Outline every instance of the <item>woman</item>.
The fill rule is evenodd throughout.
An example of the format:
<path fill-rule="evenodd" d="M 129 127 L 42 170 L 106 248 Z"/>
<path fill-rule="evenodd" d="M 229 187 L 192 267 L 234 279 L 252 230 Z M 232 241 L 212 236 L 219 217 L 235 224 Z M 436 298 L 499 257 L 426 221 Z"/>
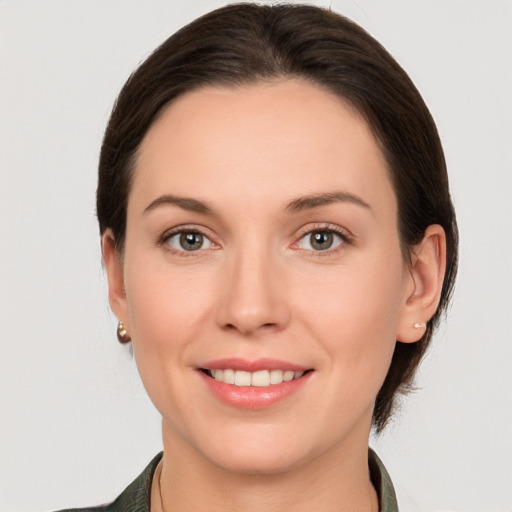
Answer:
<path fill-rule="evenodd" d="M 429 111 L 404 71 L 374 39 L 347 19 L 316 7 L 237 5 L 225 7 L 196 20 L 167 40 L 129 79 L 119 96 L 105 134 L 100 160 L 97 208 L 111 306 L 119 321 L 118 340 L 131 343 L 142 380 L 162 419 L 164 450 L 107 510 L 185 511 L 190 510 L 398 510 L 392 484 L 383 464 L 367 446 L 371 426 L 381 432 L 392 413 L 395 395 L 408 389 L 452 289 L 456 270 L 457 232 L 441 145 Z"/>

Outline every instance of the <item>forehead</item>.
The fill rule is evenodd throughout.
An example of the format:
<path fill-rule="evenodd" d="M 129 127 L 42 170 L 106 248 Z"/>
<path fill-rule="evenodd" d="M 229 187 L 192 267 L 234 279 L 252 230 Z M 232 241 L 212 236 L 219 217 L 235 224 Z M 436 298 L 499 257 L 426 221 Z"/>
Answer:
<path fill-rule="evenodd" d="M 236 196 L 247 194 L 266 201 L 281 195 L 283 200 L 308 193 L 325 192 L 337 187 L 370 198 L 380 193 L 390 194 L 393 202 L 394 196 L 389 179 L 386 161 L 367 124 L 354 108 L 340 98 L 308 82 L 297 80 L 284 80 L 236 87 L 205 87 L 179 97 L 165 109 L 148 131 L 138 151 L 132 191 L 144 195 L 146 200 L 163 193 L 206 196 L 210 199 L 221 200 L 230 194 Z"/>

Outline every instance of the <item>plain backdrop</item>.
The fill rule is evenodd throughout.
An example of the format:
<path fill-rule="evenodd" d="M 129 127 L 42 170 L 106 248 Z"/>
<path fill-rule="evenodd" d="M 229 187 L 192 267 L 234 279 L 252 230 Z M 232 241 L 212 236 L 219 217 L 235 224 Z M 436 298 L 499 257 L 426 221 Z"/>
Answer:
<path fill-rule="evenodd" d="M 0 0 L 0 511 L 5 512 L 44 511 L 111 501 L 145 466 L 161 447 L 159 417 L 142 388 L 129 349 L 116 343 L 116 321 L 109 310 L 94 209 L 97 161 L 101 139 L 115 96 L 131 71 L 164 39 L 194 17 L 225 3 L 220 1 L 108 0 Z M 448 320 L 441 328 L 418 377 L 418 391 L 404 401 L 400 413 L 381 438 L 371 441 L 392 474 L 403 512 L 463 511 L 468 512 L 512 511 L 512 2 L 505 0 L 344 0 L 317 3 L 352 17 L 383 43 L 411 75 L 432 111 L 444 143 L 461 235 L 460 275 Z"/>

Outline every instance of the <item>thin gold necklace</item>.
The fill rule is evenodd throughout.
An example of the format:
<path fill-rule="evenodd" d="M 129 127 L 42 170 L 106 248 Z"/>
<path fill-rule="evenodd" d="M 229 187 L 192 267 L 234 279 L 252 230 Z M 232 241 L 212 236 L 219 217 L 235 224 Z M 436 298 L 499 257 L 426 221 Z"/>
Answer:
<path fill-rule="evenodd" d="M 161 512 L 166 512 L 164 506 L 162 492 L 162 487 L 161 483 L 162 475 L 163 459 L 162 459 L 159 464 L 158 469 L 158 489 L 160 501 L 160 508 Z M 370 500 L 372 504 L 371 508 L 374 510 L 373 505 L 373 498 L 372 500 L 370 496 Z M 378 512 L 379 508 L 378 501 L 377 499 L 377 508 L 376 512 Z"/>
<path fill-rule="evenodd" d="M 165 512 L 165 510 L 163 502 L 162 490 L 161 481 L 162 475 L 163 459 L 162 459 L 159 464 L 158 481 L 158 489 L 160 500 L 160 508 L 161 512 Z"/>

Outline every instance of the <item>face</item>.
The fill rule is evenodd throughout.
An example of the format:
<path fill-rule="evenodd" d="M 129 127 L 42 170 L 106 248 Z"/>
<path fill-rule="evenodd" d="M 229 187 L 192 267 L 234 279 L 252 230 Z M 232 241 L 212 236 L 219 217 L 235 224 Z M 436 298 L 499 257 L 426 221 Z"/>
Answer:
<path fill-rule="evenodd" d="M 410 272 L 402 257 L 397 228 L 397 204 L 384 158 L 365 122 L 354 110 L 333 95 L 305 82 L 289 80 L 234 88 L 205 88 L 179 97 L 150 128 L 139 150 L 128 204 L 126 242 L 121 276 L 125 294 L 112 301 L 117 316 L 124 321 L 132 340 L 136 362 L 147 391 L 163 417 L 164 437 L 182 452 L 234 471 L 282 472 L 331 453 L 342 453 L 355 443 L 367 443 L 374 401 L 388 370 L 412 283 Z"/>

